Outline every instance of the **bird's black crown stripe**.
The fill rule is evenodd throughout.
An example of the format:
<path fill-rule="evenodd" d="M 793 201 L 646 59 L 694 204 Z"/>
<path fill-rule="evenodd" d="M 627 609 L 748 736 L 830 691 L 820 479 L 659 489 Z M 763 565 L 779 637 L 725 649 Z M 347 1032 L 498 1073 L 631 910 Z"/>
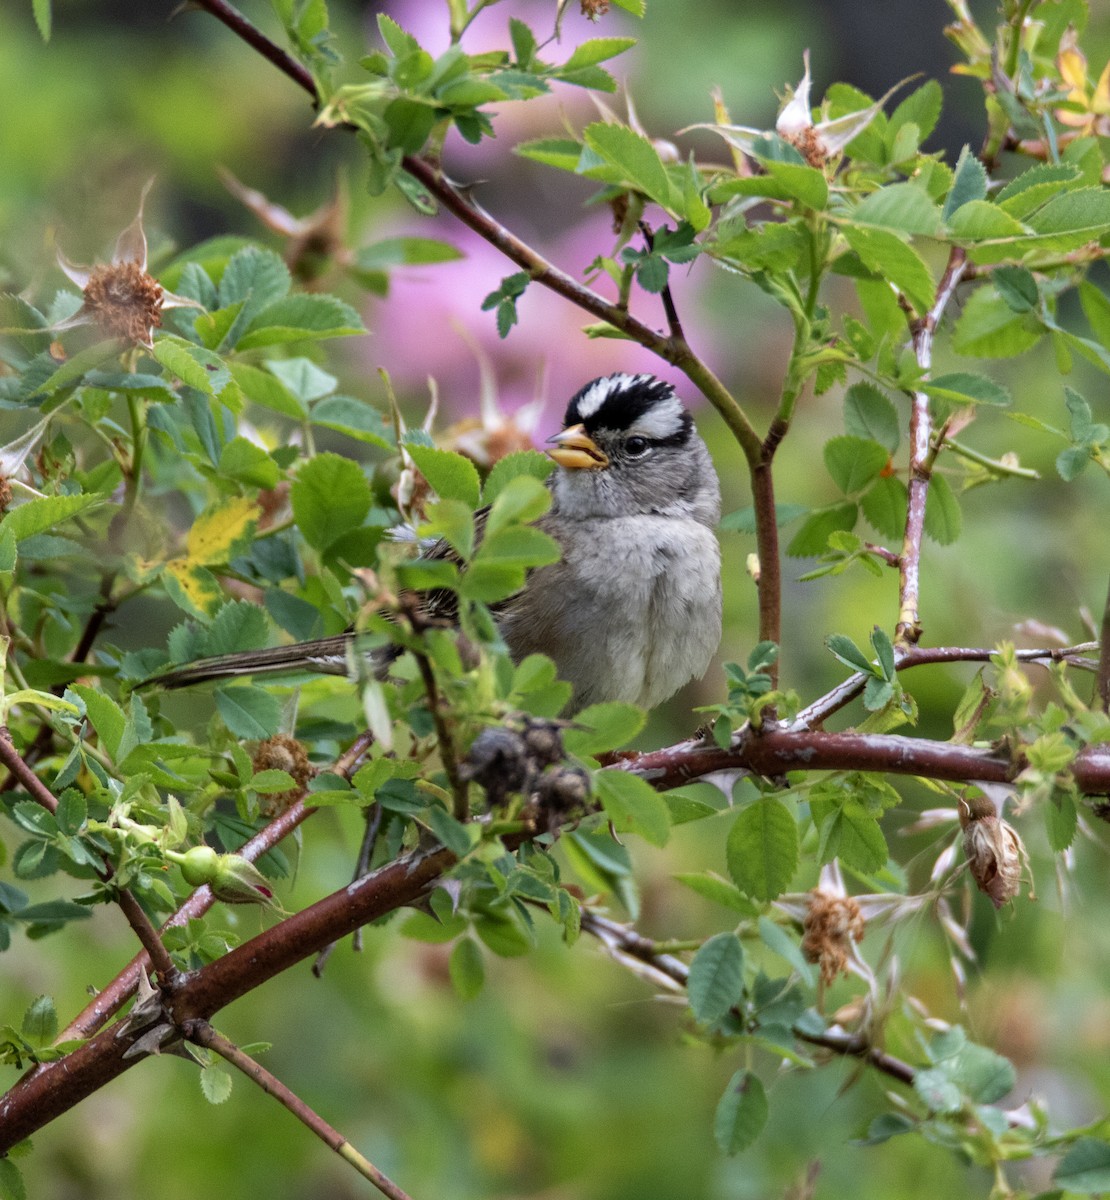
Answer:
<path fill-rule="evenodd" d="M 650 375 L 624 375 L 618 374 L 595 380 L 583 387 L 570 401 L 564 419 L 564 428 L 581 423 L 590 434 L 602 429 L 626 430 L 657 405 L 667 401 L 677 402 L 671 385 Z M 676 427 L 673 434 L 651 440 L 664 444 L 680 444 L 688 437 L 691 420 L 685 409 L 675 407 Z"/>

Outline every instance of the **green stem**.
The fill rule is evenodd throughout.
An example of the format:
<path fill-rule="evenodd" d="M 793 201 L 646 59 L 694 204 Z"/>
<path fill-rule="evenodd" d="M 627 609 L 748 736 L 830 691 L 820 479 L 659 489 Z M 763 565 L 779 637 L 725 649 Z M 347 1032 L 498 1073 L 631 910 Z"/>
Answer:
<path fill-rule="evenodd" d="M 1034 480 L 1040 479 L 1039 472 L 1032 468 L 1028 468 L 1017 465 L 1009 465 L 999 460 L 991 458 L 948 437 L 945 441 L 946 447 L 961 457 L 984 467 L 995 474 Z"/>

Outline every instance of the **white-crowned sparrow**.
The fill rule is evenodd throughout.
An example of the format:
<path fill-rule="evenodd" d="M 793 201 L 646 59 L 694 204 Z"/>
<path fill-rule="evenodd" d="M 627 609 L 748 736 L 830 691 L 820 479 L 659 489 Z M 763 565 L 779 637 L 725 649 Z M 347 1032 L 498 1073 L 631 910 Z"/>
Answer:
<path fill-rule="evenodd" d="M 561 678 L 573 684 L 572 710 L 602 701 L 625 700 L 649 708 L 665 700 L 686 682 L 704 673 L 719 642 L 721 629 L 720 555 L 714 529 L 720 515 L 719 483 L 707 449 L 671 385 L 645 374 L 616 374 L 591 381 L 569 401 L 562 432 L 551 438 L 549 454 L 559 466 L 549 479 L 554 502 L 537 524 L 563 547 L 560 562 L 533 570 L 523 591 L 494 608 L 500 631 L 515 661 L 535 651 L 552 657 Z M 347 675 L 353 633 L 314 641 L 202 660 L 150 680 L 164 687 L 178 687 L 223 677 L 298 670 Z M 442 543 L 428 552 L 433 555 L 450 553 Z"/>

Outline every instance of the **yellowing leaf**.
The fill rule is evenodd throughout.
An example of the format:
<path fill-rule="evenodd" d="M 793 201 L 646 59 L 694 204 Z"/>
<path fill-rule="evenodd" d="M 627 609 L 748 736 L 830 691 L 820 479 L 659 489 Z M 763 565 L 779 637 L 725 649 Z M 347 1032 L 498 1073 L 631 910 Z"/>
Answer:
<path fill-rule="evenodd" d="M 225 598 L 214 576 L 205 567 L 183 558 L 177 558 L 167 563 L 163 571 L 163 580 L 171 596 L 180 607 L 203 616 L 210 616 L 219 608 Z"/>
<path fill-rule="evenodd" d="M 187 538 L 187 558 L 193 564 L 216 564 L 225 563 L 243 548 L 253 532 L 259 513 L 258 504 L 244 497 L 236 497 L 213 506 L 203 512 L 196 520 Z"/>

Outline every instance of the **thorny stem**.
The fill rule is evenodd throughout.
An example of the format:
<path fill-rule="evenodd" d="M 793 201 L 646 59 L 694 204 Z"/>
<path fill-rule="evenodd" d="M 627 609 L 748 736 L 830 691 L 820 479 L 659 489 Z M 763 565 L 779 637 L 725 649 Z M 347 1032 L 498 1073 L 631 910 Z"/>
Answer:
<path fill-rule="evenodd" d="M 119 906 L 163 983 L 171 981 L 177 973 L 169 956 L 148 916 L 131 893 L 125 889 L 120 889 L 115 897 Z M 49 812 L 56 813 L 59 802 L 20 756 L 13 743 L 8 726 L 0 726 L 0 760 L 33 800 Z M 111 867 L 106 863 L 98 872 L 101 879 L 107 881 L 112 875 Z"/>
<path fill-rule="evenodd" d="M 640 963 L 650 969 L 649 977 L 665 984 L 672 984 L 684 989 L 688 984 L 689 969 L 684 962 L 664 952 L 662 946 L 632 929 L 584 909 L 582 915 L 582 929 L 598 939 L 615 961 L 627 966 Z M 876 1069 L 907 1085 L 913 1085 L 916 1072 L 912 1066 L 872 1045 L 860 1034 L 851 1034 L 837 1028 L 830 1028 L 819 1034 L 806 1033 L 796 1028 L 791 1031 L 801 1040 L 826 1048 L 838 1054 L 860 1058 Z"/>
<path fill-rule="evenodd" d="M 187 1040 L 210 1050 L 234 1066 L 265 1092 L 273 1097 L 313 1133 L 391 1200 L 411 1200 L 409 1194 L 365 1158 L 335 1129 L 290 1089 L 229 1039 L 219 1033 L 205 1019 L 185 1022 L 182 1031 Z"/>
<path fill-rule="evenodd" d="M 902 645 L 915 645 L 920 637 L 920 559 L 926 502 L 931 474 L 931 459 L 937 451 L 932 447 L 931 414 L 928 395 L 921 390 L 913 392 L 910 425 L 910 453 L 907 516 L 902 551 L 900 557 L 899 610 L 895 640 Z M 934 305 L 923 318 L 911 322 L 913 349 L 919 367 L 927 374 L 932 367 L 932 350 L 935 331 L 966 267 L 966 250 L 953 245 L 945 273 L 939 285 Z"/>

